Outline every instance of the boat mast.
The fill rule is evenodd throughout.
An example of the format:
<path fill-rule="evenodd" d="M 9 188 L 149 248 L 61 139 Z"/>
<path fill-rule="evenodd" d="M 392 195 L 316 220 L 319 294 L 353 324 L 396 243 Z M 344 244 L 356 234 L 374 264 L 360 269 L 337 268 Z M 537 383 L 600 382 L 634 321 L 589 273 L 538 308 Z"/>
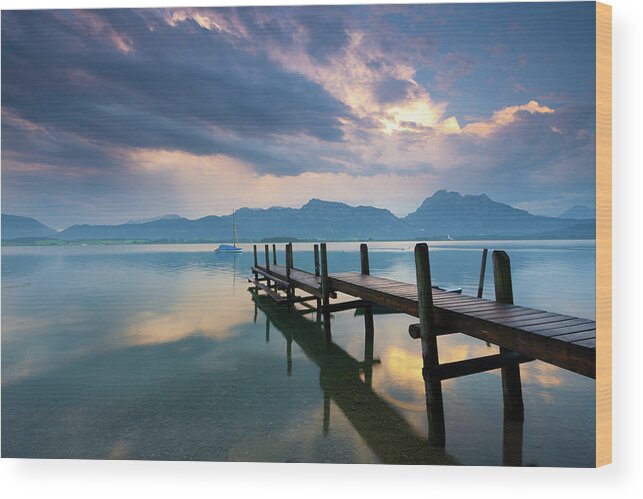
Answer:
<path fill-rule="evenodd" d="M 233 224 L 234 242 L 234 247 L 237 247 L 238 239 L 236 226 L 235 215 L 235 211 L 233 208 L 233 215 L 232 213 L 233 219 Z"/>

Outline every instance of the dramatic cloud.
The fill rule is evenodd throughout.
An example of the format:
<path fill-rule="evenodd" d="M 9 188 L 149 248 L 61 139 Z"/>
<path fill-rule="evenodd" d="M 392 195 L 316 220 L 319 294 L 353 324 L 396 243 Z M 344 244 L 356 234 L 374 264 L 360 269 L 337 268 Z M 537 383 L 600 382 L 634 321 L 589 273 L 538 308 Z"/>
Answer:
<path fill-rule="evenodd" d="M 386 207 L 401 215 L 411 210 L 439 187 L 486 194 L 501 201 L 527 206 L 538 213 L 557 213 L 572 204 L 592 204 L 594 197 L 594 22 L 591 4 L 444 5 L 43 11 L 3 11 L 2 38 L 2 158 L 3 212 L 34 216 L 59 228 L 74 222 L 115 222 L 176 211 L 190 217 L 228 212 L 235 206 L 301 205 L 311 196 Z"/>
<path fill-rule="evenodd" d="M 531 101 L 524 105 L 513 106 L 507 107 L 498 111 L 494 112 L 491 119 L 486 121 L 476 122 L 471 123 L 464 127 L 463 132 L 469 133 L 485 137 L 489 136 L 500 128 L 511 124 L 516 121 L 518 113 L 523 111 L 532 114 L 536 113 L 547 114 L 554 113 L 554 110 L 546 106 L 541 106 L 535 101 Z M 560 130 L 555 129 L 552 125 L 551 130 L 560 134 Z"/>

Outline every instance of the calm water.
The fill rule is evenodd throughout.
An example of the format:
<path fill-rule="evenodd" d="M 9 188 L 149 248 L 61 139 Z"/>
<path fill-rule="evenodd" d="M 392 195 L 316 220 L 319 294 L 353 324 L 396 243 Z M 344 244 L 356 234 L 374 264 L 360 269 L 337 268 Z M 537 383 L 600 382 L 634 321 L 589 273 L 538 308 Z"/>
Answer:
<path fill-rule="evenodd" d="M 375 315 L 374 363 L 370 387 L 364 372 L 364 321 L 351 310 L 333 314 L 333 346 L 326 349 L 314 315 L 292 314 L 263 300 L 254 301 L 245 278 L 253 258 L 250 245 L 242 255 L 216 255 L 212 245 L 165 245 L 40 248 L 2 248 L 2 457 L 373 463 L 451 463 L 485 465 L 594 466 L 595 388 L 594 381 L 537 361 L 522 366 L 525 415 L 524 427 L 504 423 L 499 370 L 443 382 L 447 448 L 443 450 L 428 445 L 427 418 L 419 341 L 411 339 L 405 330 L 415 319 L 401 314 Z M 595 241 L 486 242 L 441 242 L 430 246 L 433 283 L 462 286 L 466 294 L 476 294 L 482 246 L 507 250 L 512 261 L 515 303 L 595 319 Z M 415 282 L 412 243 L 371 243 L 371 274 Z M 438 338 L 442 363 L 496 352 L 496 348 L 461 335 Z M 330 271 L 359 270 L 358 244 L 329 244 Z M 312 269 L 311 245 L 295 245 L 295 266 Z M 491 265 L 487 264 L 485 298 L 493 295 Z M 284 263 L 283 244 L 278 259 Z"/>

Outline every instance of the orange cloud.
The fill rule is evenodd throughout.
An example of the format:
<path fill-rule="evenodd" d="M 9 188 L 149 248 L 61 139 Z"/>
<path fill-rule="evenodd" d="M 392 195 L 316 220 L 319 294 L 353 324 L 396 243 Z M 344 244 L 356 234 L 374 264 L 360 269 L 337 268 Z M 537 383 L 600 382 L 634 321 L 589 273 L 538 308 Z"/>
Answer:
<path fill-rule="evenodd" d="M 546 106 L 541 106 L 536 100 L 532 100 L 526 104 L 507 107 L 493 113 L 492 117 L 490 120 L 471 123 L 465 126 L 462 130 L 463 132 L 484 137 L 488 137 L 493 133 L 500 128 L 515 122 L 517 112 L 524 111 L 534 114 L 550 114 L 555 112 L 555 110 Z"/>
<path fill-rule="evenodd" d="M 118 32 L 109 24 L 105 22 L 101 16 L 86 10 L 79 10 L 74 13 L 81 21 L 82 26 L 94 34 L 107 39 L 120 51 L 124 53 L 130 53 L 134 48 L 133 40 L 128 36 Z"/>
<path fill-rule="evenodd" d="M 169 13 L 165 15 L 165 22 L 169 25 L 173 27 L 180 23 L 190 20 L 194 21 L 202 28 L 211 31 L 215 30 L 238 37 L 244 37 L 249 36 L 246 28 L 239 20 L 235 13 L 230 9 L 217 10 L 209 9 L 200 9 L 186 8 L 172 11 L 171 16 Z"/>

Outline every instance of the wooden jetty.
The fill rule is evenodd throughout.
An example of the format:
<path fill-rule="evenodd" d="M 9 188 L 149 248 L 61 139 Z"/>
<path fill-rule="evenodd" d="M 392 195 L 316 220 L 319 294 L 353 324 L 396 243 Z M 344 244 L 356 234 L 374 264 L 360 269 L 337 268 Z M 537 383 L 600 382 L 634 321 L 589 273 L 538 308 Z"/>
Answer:
<path fill-rule="evenodd" d="M 591 320 L 514 305 L 509 256 L 503 251 L 494 251 L 492 255 L 495 293 L 495 300 L 483 299 L 484 271 L 487 253 L 483 253 L 478 296 L 461 295 L 432 288 L 428 244 L 420 243 L 415 246 L 416 285 L 370 275 L 367 244 L 362 244 L 360 254 L 360 272 L 329 273 L 326 244 L 314 245 L 314 273 L 295 268 L 291 242 L 286 247 L 286 266 L 277 264 L 275 244 L 270 259 L 270 246 L 265 245 L 265 265 L 259 265 L 256 245 L 254 251 L 253 278 L 248 278 L 256 291 L 263 291 L 278 304 L 302 303 L 323 318 L 323 330 L 327 343 L 331 338 L 330 317 L 333 312 L 363 307 L 367 333 L 373 334 L 373 305 L 419 318 L 419 323 L 409 326 L 410 337 L 422 340 L 423 373 L 427 386 L 427 407 L 441 402 L 441 381 L 447 379 L 501 368 L 505 414 L 510 420 L 523 421 L 524 415 L 519 364 L 537 359 L 587 377 L 596 378 L 596 322 Z M 499 354 L 440 364 L 436 336 L 456 333 L 465 334 L 498 346 Z M 339 293 L 350 296 L 354 300 L 332 303 Z M 430 426 L 443 425 L 443 421 L 429 421 Z M 315 300 L 316 306 L 306 303 Z"/>

